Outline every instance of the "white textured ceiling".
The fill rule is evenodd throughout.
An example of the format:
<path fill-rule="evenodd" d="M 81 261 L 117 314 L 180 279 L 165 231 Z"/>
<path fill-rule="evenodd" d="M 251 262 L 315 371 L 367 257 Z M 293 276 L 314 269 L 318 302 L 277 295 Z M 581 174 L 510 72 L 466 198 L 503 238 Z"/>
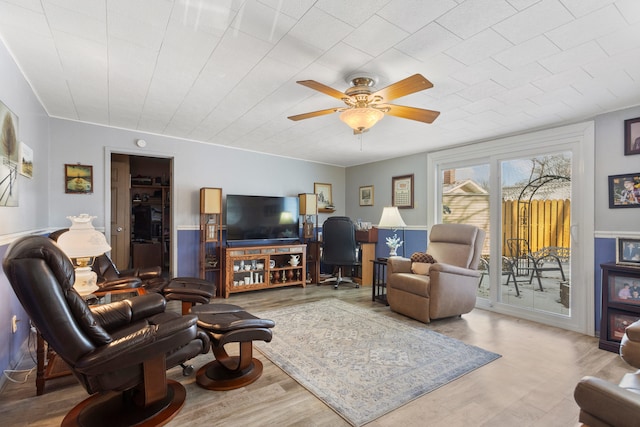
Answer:
<path fill-rule="evenodd" d="M 50 116 L 167 135 L 344 166 L 359 164 L 499 136 L 588 119 L 603 112 L 640 104 L 640 0 L 249 0 L 0 0 L 0 34 Z M 296 122 L 286 119 L 289 115 L 342 106 L 341 101 L 294 83 L 298 80 L 312 79 L 344 92 L 348 85 L 344 78 L 358 70 L 379 76 L 378 89 L 419 72 L 435 84 L 431 89 L 401 98 L 392 103 L 442 111 L 433 125 L 387 116 L 360 139 L 334 114 Z"/>

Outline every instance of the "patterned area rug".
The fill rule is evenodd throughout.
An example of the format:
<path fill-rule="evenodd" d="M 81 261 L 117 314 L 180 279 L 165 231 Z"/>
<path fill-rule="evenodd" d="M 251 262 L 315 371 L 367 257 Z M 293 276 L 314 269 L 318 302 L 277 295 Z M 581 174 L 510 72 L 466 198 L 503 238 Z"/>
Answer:
<path fill-rule="evenodd" d="M 359 426 L 371 421 L 500 357 L 500 355 L 469 345 L 422 327 L 417 327 L 334 298 L 260 313 L 260 317 L 276 321 L 272 343 L 254 342 L 256 348 L 289 375 L 327 404 L 352 425 Z"/>

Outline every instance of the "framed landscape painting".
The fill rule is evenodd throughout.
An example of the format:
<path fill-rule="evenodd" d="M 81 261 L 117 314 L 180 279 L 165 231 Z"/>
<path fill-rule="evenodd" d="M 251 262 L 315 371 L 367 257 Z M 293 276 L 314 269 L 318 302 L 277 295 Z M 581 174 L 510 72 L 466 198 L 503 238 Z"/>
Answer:
<path fill-rule="evenodd" d="M 78 164 L 74 165 L 70 164 L 65 164 L 65 193 L 76 194 L 89 194 L 93 192 L 93 175 L 92 166 L 88 165 L 82 165 Z"/>

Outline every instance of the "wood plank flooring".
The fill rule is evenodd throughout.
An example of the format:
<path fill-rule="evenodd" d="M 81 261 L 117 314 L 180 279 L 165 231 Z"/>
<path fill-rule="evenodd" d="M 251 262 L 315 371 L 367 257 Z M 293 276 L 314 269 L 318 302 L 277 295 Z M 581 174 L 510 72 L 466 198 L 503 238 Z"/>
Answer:
<path fill-rule="evenodd" d="M 597 339 L 571 332 L 477 309 L 459 318 L 441 320 L 424 325 L 392 312 L 386 306 L 371 301 L 371 287 L 355 288 L 310 285 L 304 289 L 297 287 L 267 290 L 233 295 L 223 302 L 240 305 L 250 312 L 254 312 L 333 297 L 370 309 L 391 317 L 405 320 L 476 346 L 501 354 L 501 358 L 370 423 L 368 427 L 407 426 L 489 426 L 493 427 L 530 426 L 577 426 L 578 408 L 573 398 L 574 386 L 583 375 L 594 375 L 617 383 L 624 374 L 633 370 L 615 354 L 598 349 Z M 183 409 L 169 426 L 348 426 L 346 422 L 322 402 L 256 351 L 255 355 L 264 363 L 264 375 L 253 384 L 238 390 L 219 392 L 204 390 L 195 384 L 194 376 L 183 378 L 179 367 L 170 370 L 167 376 L 182 382 L 187 389 L 187 400 Z M 24 384 L 8 383 L 0 393 L 0 426 L 58 426 L 64 415 L 88 394 L 70 377 L 47 382 L 44 396 L 35 397 L 35 371 Z M 213 358 L 208 353 L 190 361 L 198 368 Z M 28 355 L 22 363 L 22 369 L 34 366 Z M 180 310 L 179 304 L 173 301 L 170 309 Z"/>

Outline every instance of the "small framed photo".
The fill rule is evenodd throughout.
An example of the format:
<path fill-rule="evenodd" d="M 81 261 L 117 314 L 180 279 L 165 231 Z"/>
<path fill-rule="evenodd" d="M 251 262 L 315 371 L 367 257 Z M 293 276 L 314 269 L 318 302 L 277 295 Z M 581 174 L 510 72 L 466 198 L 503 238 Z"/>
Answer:
<path fill-rule="evenodd" d="M 318 208 L 320 212 L 334 212 L 335 208 L 332 201 L 332 184 L 328 183 L 314 183 L 314 192 L 318 197 Z"/>
<path fill-rule="evenodd" d="M 624 155 L 631 155 L 640 154 L 640 116 L 639 118 L 629 119 L 624 121 L 625 127 L 625 138 Z"/>
<path fill-rule="evenodd" d="M 399 209 L 406 208 L 414 208 L 414 174 L 399 176 L 392 177 L 392 206 L 398 207 Z"/>
<path fill-rule="evenodd" d="M 618 273 L 614 275 L 609 274 L 609 282 L 608 286 L 609 292 L 608 298 L 610 302 L 617 302 L 639 306 L 640 306 L 640 280 L 638 277 L 626 276 L 622 273 Z"/>
<path fill-rule="evenodd" d="M 608 339 L 615 341 L 620 341 L 624 335 L 627 327 L 639 319 L 640 317 L 616 312 L 610 309 L 609 314 L 609 330 L 607 334 Z"/>
<path fill-rule="evenodd" d="M 619 264 L 634 265 L 640 267 L 640 239 L 626 238 L 616 238 L 616 263 Z"/>
<path fill-rule="evenodd" d="M 374 206 L 374 188 L 373 184 L 368 186 L 363 186 L 359 187 L 359 202 L 360 206 Z"/>
<path fill-rule="evenodd" d="M 639 173 L 609 176 L 609 208 L 640 208 L 640 171 Z"/>
<path fill-rule="evenodd" d="M 20 174 L 30 179 L 33 177 L 33 150 L 27 145 L 24 142 L 20 142 Z"/>
<path fill-rule="evenodd" d="M 91 165 L 69 164 L 65 164 L 65 193 L 76 194 L 89 194 L 93 193 L 93 171 Z"/>

